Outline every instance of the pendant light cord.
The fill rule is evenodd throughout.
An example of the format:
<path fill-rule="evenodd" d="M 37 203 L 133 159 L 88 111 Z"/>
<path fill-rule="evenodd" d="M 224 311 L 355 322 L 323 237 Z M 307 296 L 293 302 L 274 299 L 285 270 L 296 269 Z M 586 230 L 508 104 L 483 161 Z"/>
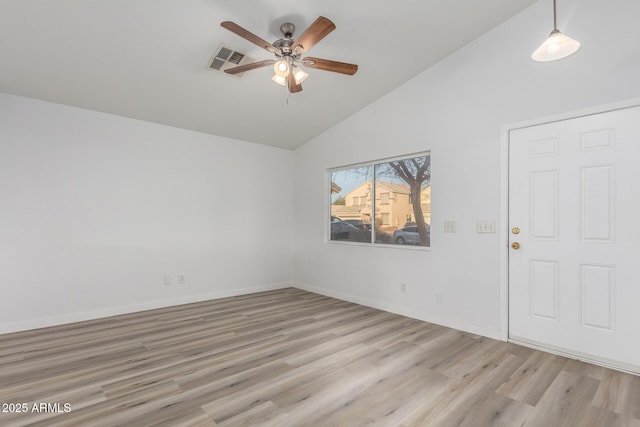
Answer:
<path fill-rule="evenodd" d="M 554 31 L 556 31 L 558 30 L 557 26 L 556 9 L 556 0 L 553 0 L 553 13 L 554 27 Z"/>

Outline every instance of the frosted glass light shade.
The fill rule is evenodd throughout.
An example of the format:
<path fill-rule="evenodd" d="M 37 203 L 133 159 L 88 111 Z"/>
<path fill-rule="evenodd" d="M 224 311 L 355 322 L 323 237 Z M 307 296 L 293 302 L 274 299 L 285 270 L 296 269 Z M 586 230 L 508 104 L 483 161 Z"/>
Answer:
<path fill-rule="evenodd" d="M 279 76 L 283 77 L 287 77 L 290 71 L 290 69 L 289 65 L 286 61 L 282 60 L 275 62 L 273 69 L 274 67 L 274 73 Z"/>
<path fill-rule="evenodd" d="M 577 41 L 563 34 L 559 30 L 554 29 L 546 40 L 535 50 L 531 56 L 532 59 L 539 62 L 548 62 L 564 58 L 573 54 L 580 48 L 580 43 Z"/>
<path fill-rule="evenodd" d="M 308 73 L 307 73 L 299 67 L 294 66 L 293 69 L 293 73 L 295 80 L 296 84 L 300 84 L 304 81 L 305 81 L 308 76 Z"/>
<path fill-rule="evenodd" d="M 276 74 L 275 73 L 272 77 L 272 81 L 281 86 L 285 86 L 287 82 L 287 78 Z"/>

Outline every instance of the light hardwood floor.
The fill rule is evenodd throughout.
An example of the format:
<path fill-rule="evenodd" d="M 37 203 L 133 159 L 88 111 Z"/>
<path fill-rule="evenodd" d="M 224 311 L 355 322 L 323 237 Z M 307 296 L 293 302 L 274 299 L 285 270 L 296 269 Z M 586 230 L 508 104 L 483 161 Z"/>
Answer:
<path fill-rule="evenodd" d="M 623 373 L 295 289 L 294 288 L 204 302 L 0 336 L 0 402 L 8 411 L 10 404 L 27 403 L 28 413 L 0 413 L 0 426 L 188 426 L 410 426 L 572 426 L 640 427 L 640 377 Z M 34 403 L 60 404 L 44 412 L 32 411 Z"/>

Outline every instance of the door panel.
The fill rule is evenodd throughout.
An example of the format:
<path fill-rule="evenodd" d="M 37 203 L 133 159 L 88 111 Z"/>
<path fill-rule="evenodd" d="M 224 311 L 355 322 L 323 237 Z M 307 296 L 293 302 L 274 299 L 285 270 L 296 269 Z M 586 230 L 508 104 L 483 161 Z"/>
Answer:
<path fill-rule="evenodd" d="M 510 338 L 599 360 L 640 372 L 640 213 L 640 107 L 635 107 L 514 130 L 509 135 L 509 230 L 517 229 L 517 234 L 511 232 L 509 244 L 518 243 L 509 250 L 509 332 Z"/>

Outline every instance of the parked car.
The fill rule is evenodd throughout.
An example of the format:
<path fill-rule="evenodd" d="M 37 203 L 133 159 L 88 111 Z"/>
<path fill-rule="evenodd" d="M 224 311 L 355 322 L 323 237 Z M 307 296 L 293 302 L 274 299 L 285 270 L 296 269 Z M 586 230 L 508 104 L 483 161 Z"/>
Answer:
<path fill-rule="evenodd" d="M 393 241 L 397 244 L 409 244 L 420 245 L 420 239 L 417 226 L 405 226 L 404 228 L 394 231 L 393 236 Z M 427 224 L 427 237 L 430 233 L 430 228 Z"/>
<path fill-rule="evenodd" d="M 331 240 L 347 240 L 356 234 L 359 230 L 352 225 L 344 221 L 331 221 Z"/>
<path fill-rule="evenodd" d="M 362 220 L 351 219 L 347 219 L 342 221 L 348 223 L 361 230 L 367 231 L 371 231 L 371 224 L 364 223 Z"/>

